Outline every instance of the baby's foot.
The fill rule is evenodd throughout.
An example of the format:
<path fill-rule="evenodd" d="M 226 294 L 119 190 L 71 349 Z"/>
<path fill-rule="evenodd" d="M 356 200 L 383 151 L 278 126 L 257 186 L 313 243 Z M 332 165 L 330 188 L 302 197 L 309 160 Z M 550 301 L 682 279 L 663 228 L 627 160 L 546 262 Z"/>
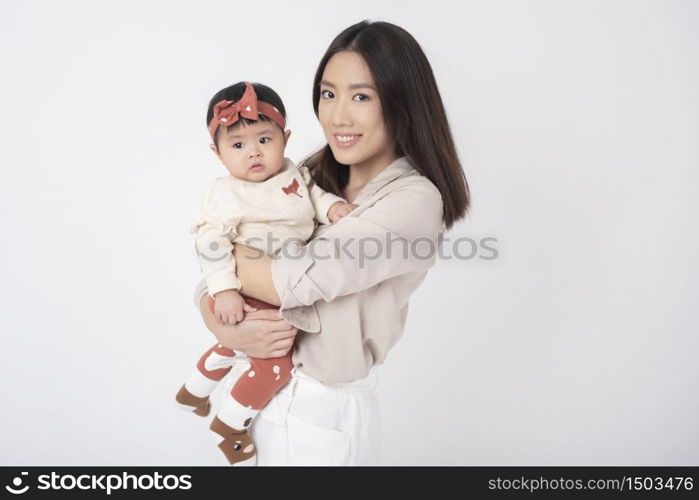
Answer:
<path fill-rule="evenodd" d="M 183 385 L 178 392 L 176 396 L 176 399 L 180 407 L 186 410 L 191 411 L 198 416 L 207 417 L 210 411 L 211 405 L 209 397 L 198 397 L 192 394 L 186 389 L 185 385 Z"/>
<path fill-rule="evenodd" d="M 235 429 L 227 425 L 216 416 L 211 422 L 210 429 L 215 435 L 219 447 L 230 464 L 236 466 L 249 466 L 256 465 L 256 449 L 247 431 Z"/>

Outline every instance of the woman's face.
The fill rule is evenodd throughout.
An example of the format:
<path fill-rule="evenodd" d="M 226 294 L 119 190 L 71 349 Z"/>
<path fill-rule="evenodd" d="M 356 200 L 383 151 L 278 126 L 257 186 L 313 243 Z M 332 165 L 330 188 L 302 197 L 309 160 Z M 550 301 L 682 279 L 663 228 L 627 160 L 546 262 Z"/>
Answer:
<path fill-rule="evenodd" d="M 393 141 L 387 134 L 382 114 L 382 107 L 375 84 L 368 67 L 360 55 L 350 51 L 341 51 L 332 56 L 325 67 L 320 84 L 320 98 L 318 108 L 318 115 L 327 141 L 338 163 L 355 166 L 379 167 L 386 166 L 396 159 Z"/>

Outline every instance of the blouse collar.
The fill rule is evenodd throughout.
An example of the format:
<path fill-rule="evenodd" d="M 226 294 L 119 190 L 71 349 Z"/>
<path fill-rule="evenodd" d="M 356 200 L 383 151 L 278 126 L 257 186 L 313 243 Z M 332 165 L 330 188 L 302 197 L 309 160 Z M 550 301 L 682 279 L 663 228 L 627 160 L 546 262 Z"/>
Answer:
<path fill-rule="evenodd" d="M 361 189 L 353 202 L 358 205 L 365 199 L 371 196 L 387 184 L 399 178 L 409 175 L 413 175 L 416 171 L 409 156 L 404 156 L 395 160 L 382 170 Z"/>

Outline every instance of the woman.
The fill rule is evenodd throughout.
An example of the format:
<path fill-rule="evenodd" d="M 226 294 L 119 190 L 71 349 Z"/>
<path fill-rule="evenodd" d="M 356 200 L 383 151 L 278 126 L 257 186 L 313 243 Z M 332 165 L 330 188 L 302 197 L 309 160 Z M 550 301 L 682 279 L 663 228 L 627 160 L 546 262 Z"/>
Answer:
<path fill-rule="evenodd" d="M 379 463 L 379 406 L 375 397 L 376 369 L 401 336 L 406 318 L 409 298 L 434 263 L 439 233 L 468 213 L 469 193 L 431 67 L 419 45 L 407 31 L 386 22 L 364 22 L 349 27 L 336 37 L 321 60 L 314 80 L 313 105 L 329 145 L 304 161 L 320 186 L 359 206 L 337 224 L 319 227 L 307 246 L 290 247 L 274 260 L 238 244 L 234 250 L 243 294 L 280 306 L 280 312 L 265 310 L 247 314 L 244 321 L 234 326 L 220 324 L 211 313 L 206 287 L 201 283 L 194 296 L 207 326 L 224 346 L 263 358 L 283 356 L 293 346 L 294 373 L 292 379 L 260 413 L 249 430 L 257 447 L 259 465 L 303 464 L 362 465 Z"/>

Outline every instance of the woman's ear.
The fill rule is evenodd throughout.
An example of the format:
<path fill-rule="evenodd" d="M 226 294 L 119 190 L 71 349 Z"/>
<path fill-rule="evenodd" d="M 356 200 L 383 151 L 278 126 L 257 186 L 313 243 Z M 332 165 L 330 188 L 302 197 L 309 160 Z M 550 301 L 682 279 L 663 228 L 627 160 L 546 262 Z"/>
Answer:
<path fill-rule="evenodd" d="M 287 145 L 289 138 L 291 134 L 291 130 L 289 129 L 288 129 L 284 131 L 284 140 L 285 146 Z"/>
<path fill-rule="evenodd" d="M 220 161 L 221 159 L 221 157 L 217 147 L 214 143 L 211 143 L 209 146 L 212 151 L 217 157 Z"/>

